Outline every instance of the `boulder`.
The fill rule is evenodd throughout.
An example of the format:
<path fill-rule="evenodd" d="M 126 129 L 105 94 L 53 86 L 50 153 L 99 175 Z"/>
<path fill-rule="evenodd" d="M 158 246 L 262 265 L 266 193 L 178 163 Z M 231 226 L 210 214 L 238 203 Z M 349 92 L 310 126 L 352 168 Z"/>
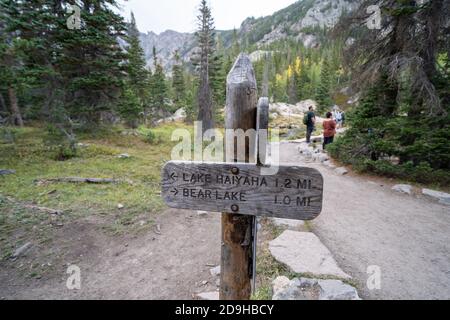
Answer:
<path fill-rule="evenodd" d="M 288 266 L 294 273 L 308 273 L 323 276 L 334 276 L 342 278 L 351 278 L 339 268 L 331 253 L 313 233 L 305 232 L 299 232 L 286 230 L 277 238 L 269 243 L 269 249 L 273 257 L 278 261 Z"/>
<path fill-rule="evenodd" d="M 12 259 L 16 259 L 23 255 L 32 247 L 32 244 L 33 243 L 29 242 L 16 249 L 14 252 L 12 256 Z"/>
<path fill-rule="evenodd" d="M 401 184 L 399 185 L 394 185 L 396 186 L 392 187 L 392 190 L 398 192 L 410 195 L 412 194 L 412 187 L 411 185 L 407 185 Z"/>
<path fill-rule="evenodd" d="M 272 299 L 275 300 L 360 300 L 357 290 L 353 287 L 338 280 L 324 280 L 305 278 L 295 278 L 291 280 L 284 276 L 278 276 L 272 283 L 273 295 Z"/>
<path fill-rule="evenodd" d="M 179 108 L 172 116 L 165 118 L 161 119 L 156 122 L 157 124 L 174 122 L 183 121 L 186 117 L 186 112 L 184 108 Z"/>
<path fill-rule="evenodd" d="M 353 287 L 347 284 L 346 284 L 339 280 L 318 280 L 318 284 L 320 288 L 319 300 L 361 300 L 358 295 L 357 290 Z"/>
<path fill-rule="evenodd" d="M 273 295 L 272 300 L 306 300 L 306 298 L 302 291 L 300 287 L 300 283 L 299 279 L 295 279 L 291 280 L 284 276 L 280 276 L 275 279 L 272 284 L 273 290 Z"/>
<path fill-rule="evenodd" d="M 429 189 L 423 189 L 422 191 L 423 195 L 427 196 L 433 199 L 433 200 L 437 200 L 440 203 L 444 205 L 450 206 L 450 194 L 442 192 Z"/>
<path fill-rule="evenodd" d="M 339 175 L 344 175 L 348 174 L 348 170 L 347 169 L 343 167 L 340 167 L 336 169 L 335 168 L 335 172 Z"/>

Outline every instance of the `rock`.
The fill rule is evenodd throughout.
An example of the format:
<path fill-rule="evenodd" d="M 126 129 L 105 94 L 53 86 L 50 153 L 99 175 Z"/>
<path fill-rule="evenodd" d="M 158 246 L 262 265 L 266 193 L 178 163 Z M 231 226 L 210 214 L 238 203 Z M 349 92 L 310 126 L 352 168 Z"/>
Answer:
<path fill-rule="evenodd" d="M 219 292 L 215 291 L 217 292 L 209 292 L 201 293 L 196 295 L 199 299 L 204 300 L 209 300 L 213 301 L 215 300 L 219 300 Z"/>
<path fill-rule="evenodd" d="M 339 175 L 344 175 L 348 174 L 348 170 L 347 169 L 343 167 L 340 167 L 336 169 L 335 168 L 335 172 Z"/>
<path fill-rule="evenodd" d="M 130 155 L 125 153 L 126 154 L 120 154 L 118 157 L 118 158 L 123 159 L 127 159 L 131 157 Z"/>
<path fill-rule="evenodd" d="M 410 195 L 412 194 L 412 186 L 410 185 L 406 185 L 400 184 L 402 185 L 394 185 L 396 186 L 392 187 L 392 190 L 402 193 L 404 193 Z"/>
<path fill-rule="evenodd" d="M 172 116 L 165 118 L 161 119 L 156 122 L 157 124 L 174 122 L 183 121 L 186 117 L 186 110 L 185 112 L 184 108 L 179 108 Z"/>
<path fill-rule="evenodd" d="M 300 33 L 296 38 L 297 41 L 302 42 L 305 47 L 308 48 L 316 48 L 321 45 L 316 36 L 309 34 Z"/>
<path fill-rule="evenodd" d="M 326 154 L 319 154 L 318 159 L 321 163 L 322 163 L 329 160 L 329 156 Z"/>
<path fill-rule="evenodd" d="M 357 290 L 353 287 L 347 284 L 346 284 L 339 280 L 319 280 L 318 282 L 320 289 L 319 300 L 361 300 L 358 295 Z"/>
<path fill-rule="evenodd" d="M 270 106 L 270 110 L 269 108 L 271 114 L 276 113 L 281 116 L 286 117 L 299 118 L 297 119 L 303 118 L 304 113 L 308 111 L 310 105 L 316 107 L 317 103 L 313 100 L 304 100 L 294 105 L 285 103 L 271 103 Z"/>
<path fill-rule="evenodd" d="M 218 267 L 215 267 L 211 269 L 210 270 L 211 275 L 214 276 L 220 276 L 221 271 L 221 267 L 220 266 L 216 266 Z"/>
<path fill-rule="evenodd" d="M 176 122 L 177 121 L 184 120 L 186 117 L 186 112 L 184 108 L 181 108 L 179 109 L 174 113 L 173 118 Z"/>
<path fill-rule="evenodd" d="M 287 219 L 273 218 L 272 217 L 272 222 L 277 226 L 284 227 L 293 228 L 291 229 L 296 229 L 300 227 L 304 226 L 304 221 Z"/>
<path fill-rule="evenodd" d="M 423 195 L 427 196 L 435 200 L 439 201 L 439 203 L 450 206 L 450 194 L 433 190 L 427 189 L 423 189 L 422 191 Z"/>
<path fill-rule="evenodd" d="M 358 295 L 357 290 L 353 287 L 338 280 L 322 280 L 306 278 L 295 278 L 291 280 L 284 276 L 279 276 L 272 282 L 273 296 L 272 300 L 361 300 Z"/>
<path fill-rule="evenodd" d="M 27 243 L 15 250 L 12 256 L 13 259 L 17 259 L 18 258 L 22 255 L 23 255 L 32 247 L 32 243 L 30 242 Z"/>
<path fill-rule="evenodd" d="M 0 176 L 3 175 L 9 175 L 14 174 L 17 172 L 14 170 L 4 169 L 0 169 Z"/>
<path fill-rule="evenodd" d="M 304 288 L 311 287 L 312 287 L 318 284 L 318 280 L 316 279 L 304 278 L 300 278 L 300 287 Z"/>
<path fill-rule="evenodd" d="M 344 278 L 351 278 L 339 268 L 331 253 L 321 242 L 315 234 L 307 232 L 298 232 L 286 230 L 277 238 L 269 243 L 269 248 L 272 255 L 276 260 L 288 266 L 294 273 L 309 273 L 324 276 L 334 276 Z"/>
<path fill-rule="evenodd" d="M 300 283 L 298 279 L 293 279 L 291 282 L 286 276 L 279 276 L 272 282 L 273 290 L 273 295 L 272 300 L 305 300 L 303 297 L 302 292 L 300 288 Z"/>

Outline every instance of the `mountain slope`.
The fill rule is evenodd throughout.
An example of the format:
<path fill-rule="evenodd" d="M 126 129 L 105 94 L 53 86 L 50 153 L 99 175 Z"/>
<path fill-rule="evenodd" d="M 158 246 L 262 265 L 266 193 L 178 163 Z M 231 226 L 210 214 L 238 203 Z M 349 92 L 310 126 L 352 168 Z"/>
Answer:
<path fill-rule="evenodd" d="M 355 9 L 360 4 L 362 0 L 301 0 L 269 16 L 258 18 L 250 17 L 245 20 L 237 32 L 239 41 L 245 47 L 254 45 L 258 48 L 280 40 L 291 38 L 303 43 L 307 47 L 314 47 L 321 44 L 316 35 L 322 28 L 332 28 L 339 20 L 341 16 Z M 167 71 L 171 69 L 174 51 L 178 49 L 183 60 L 188 62 L 195 47 L 195 34 L 177 32 L 168 30 L 158 35 L 152 32 L 141 34 L 141 40 L 149 65 L 152 65 L 152 47 L 156 46 L 158 55 Z M 232 42 L 233 30 L 226 31 L 216 31 L 225 48 L 231 47 Z"/>

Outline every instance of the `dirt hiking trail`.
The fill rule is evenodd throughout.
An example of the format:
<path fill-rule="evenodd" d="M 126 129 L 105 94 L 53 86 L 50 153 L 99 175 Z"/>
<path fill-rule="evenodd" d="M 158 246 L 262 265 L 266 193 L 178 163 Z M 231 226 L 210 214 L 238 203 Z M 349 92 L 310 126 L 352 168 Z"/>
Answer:
<path fill-rule="evenodd" d="M 5 299 L 193 299 L 197 293 L 217 290 L 217 278 L 211 275 L 209 270 L 220 263 L 220 214 L 211 213 L 200 217 L 196 212 L 168 209 L 156 218 L 155 225 L 160 225 L 160 230 L 151 230 L 141 235 L 112 237 L 101 232 L 101 223 L 94 218 L 80 220 L 66 225 L 56 232 L 54 241 L 46 247 L 35 248 L 30 252 L 31 258 L 38 258 L 42 262 L 56 252 L 63 252 L 65 259 L 52 266 L 52 272 L 38 279 L 26 277 L 18 266 L 29 261 L 21 258 L 0 263 L 0 298 Z M 317 220 L 311 223 L 312 230 L 331 251 L 341 268 L 355 280 L 362 298 L 367 299 L 450 299 L 450 208 L 420 197 L 404 195 L 391 191 L 392 183 L 376 178 L 369 182 L 367 178 L 352 174 L 342 176 L 320 164 L 306 163 L 298 151 L 298 143 L 281 143 L 282 161 L 314 167 L 321 171 L 325 180 L 324 199 L 324 210 Z M 67 264 L 77 264 L 81 268 L 82 289 L 71 291 L 66 288 Z M 367 270 L 368 266 L 379 266 L 381 271 L 381 290 L 369 290 L 366 285 L 368 277 Z"/>

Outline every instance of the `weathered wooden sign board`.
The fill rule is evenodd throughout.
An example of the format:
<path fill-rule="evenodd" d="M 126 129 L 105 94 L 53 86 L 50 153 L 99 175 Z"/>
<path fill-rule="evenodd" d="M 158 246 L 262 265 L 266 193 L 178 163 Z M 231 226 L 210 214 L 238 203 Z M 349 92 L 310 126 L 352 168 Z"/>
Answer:
<path fill-rule="evenodd" d="M 255 164 L 237 163 L 208 163 L 171 161 L 166 164 L 162 173 L 162 197 L 169 207 L 185 209 L 202 210 L 217 212 L 226 212 L 250 215 L 301 220 L 313 220 L 321 213 L 323 193 L 323 176 L 315 169 L 296 166 L 280 166 L 278 173 L 269 177 L 260 174 L 261 168 Z"/>

